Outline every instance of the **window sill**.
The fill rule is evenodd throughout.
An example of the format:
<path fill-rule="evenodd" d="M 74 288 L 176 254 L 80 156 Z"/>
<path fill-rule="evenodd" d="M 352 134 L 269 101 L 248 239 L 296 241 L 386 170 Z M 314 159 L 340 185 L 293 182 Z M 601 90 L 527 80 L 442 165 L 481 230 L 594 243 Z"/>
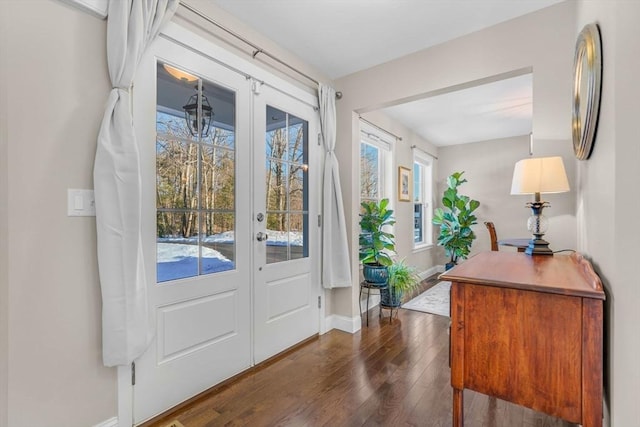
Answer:
<path fill-rule="evenodd" d="M 435 247 L 435 245 L 431 244 L 423 244 L 421 245 L 415 246 L 412 251 L 412 253 L 416 253 L 431 249 Z"/>

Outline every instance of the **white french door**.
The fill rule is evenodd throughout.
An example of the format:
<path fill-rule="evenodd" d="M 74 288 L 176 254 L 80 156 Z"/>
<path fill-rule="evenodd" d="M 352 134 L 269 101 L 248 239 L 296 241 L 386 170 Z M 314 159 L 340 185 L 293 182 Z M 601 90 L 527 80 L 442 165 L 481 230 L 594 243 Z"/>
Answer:
<path fill-rule="evenodd" d="M 157 335 L 148 350 L 135 364 L 136 383 L 133 387 L 133 423 L 142 422 L 242 371 L 251 366 L 251 232 L 248 226 L 251 222 L 250 176 L 242 172 L 251 168 L 250 125 L 249 113 L 251 100 L 250 83 L 242 76 L 160 37 L 154 47 L 154 52 L 141 63 L 134 93 L 136 126 L 141 152 L 145 211 L 143 217 L 145 252 L 147 271 L 157 273 L 148 279 L 149 301 Z"/>
<path fill-rule="evenodd" d="M 317 142 L 317 112 L 304 103 L 264 85 L 258 94 L 251 91 L 258 83 L 168 39 L 160 38 L 139 67 L 134 94 L 134 111 L 143 179 L 143 237 L 147 270 L 156 277 L 148 277 L 149 303 L 157 332 L 149 349 L 135 363 L 135 383 L 132 387 L 133 424 L 139 424 L 311 336 L 319 331 L 318 284 L 318 191 L 320 166 Z"/>
<path fill-rule="evenodd" d="M 309 159 L 318 159 L 317 114 L 312 107 L 269 87 L 262 87 L 254 97 L 254 141 L 256 149 L 254 153 L 254 227 L 257 237 L 254 243 L 254 295 L 255 301 L 254 324 L 254 361 L 258 363 L 318 332 L 319 328 L 319 289 L 317 277 L 318 251 L 318 188 L 320 167 L 317 161 L 312 163 Z"/>

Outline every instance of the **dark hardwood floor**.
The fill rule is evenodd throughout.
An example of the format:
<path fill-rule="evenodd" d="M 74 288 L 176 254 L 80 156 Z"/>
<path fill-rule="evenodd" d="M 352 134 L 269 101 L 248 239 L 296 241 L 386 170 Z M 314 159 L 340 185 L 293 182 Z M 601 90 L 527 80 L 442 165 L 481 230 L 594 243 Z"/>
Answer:
<path fill-rule="evenodd" d="M 389 312 L 385 310 L 383 319 L 378 319 L 378 307 L 370 311 L 369 326 L 354 334 L 333 330 L 203 395 L 177 410 L 157 418 L 144 426 L 180 426 L 177 421 L 185 427 L 219 426 L 451 426 L 452 392 L 450 385 L 448 318 L 404 309 L 389 323 Z M 567 427 L 573 425 L 537 412 L 471 391 L 465 391 L 465 426 L 502 427 Z M 437 283 L 435 277 L 422 282 L 420 289 L 406 296 L 406 300 Z"/>

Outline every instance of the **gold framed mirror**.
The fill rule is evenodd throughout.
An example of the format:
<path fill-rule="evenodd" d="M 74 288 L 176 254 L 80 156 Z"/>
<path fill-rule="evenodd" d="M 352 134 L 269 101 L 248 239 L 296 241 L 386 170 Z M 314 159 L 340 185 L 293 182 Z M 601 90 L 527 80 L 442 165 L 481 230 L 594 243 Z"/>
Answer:
<path fill-rule="evenodd" d="M 602 59 L 600 33 L 597 24 L 591 23 L 585 26 L 579 34 L 575 49 L 574 66 L 573 107 L 572 120 L 572 132 L 574 153 L 579 160 L 587 160 L 591 154 L 596 133 L 600 101 L 602 69 Z"/>

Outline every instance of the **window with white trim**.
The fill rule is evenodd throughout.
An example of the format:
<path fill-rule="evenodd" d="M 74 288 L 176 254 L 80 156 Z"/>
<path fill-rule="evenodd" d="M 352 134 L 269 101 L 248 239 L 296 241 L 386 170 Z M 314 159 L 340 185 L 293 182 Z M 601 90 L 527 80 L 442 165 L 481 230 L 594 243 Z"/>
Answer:
<path fill-rule="evenodd" d="M 361 121 L 360 156 L 360 201 L 378 201 L 389 196 L 389 187 L 391 181 L 389 176 L 391 169 L 390 165 L 392 142 L 387 138 L 372 127 Z"/>
<path fill-rule="evenodd" d="M 432 194 L 433 180 L 432 176 L 433 170 L 433 158 L 414 149 L 413 178 L 414 229 L 414 248 L 424 247 L 432 244 L 432 215 L 433 211 Z"/>

